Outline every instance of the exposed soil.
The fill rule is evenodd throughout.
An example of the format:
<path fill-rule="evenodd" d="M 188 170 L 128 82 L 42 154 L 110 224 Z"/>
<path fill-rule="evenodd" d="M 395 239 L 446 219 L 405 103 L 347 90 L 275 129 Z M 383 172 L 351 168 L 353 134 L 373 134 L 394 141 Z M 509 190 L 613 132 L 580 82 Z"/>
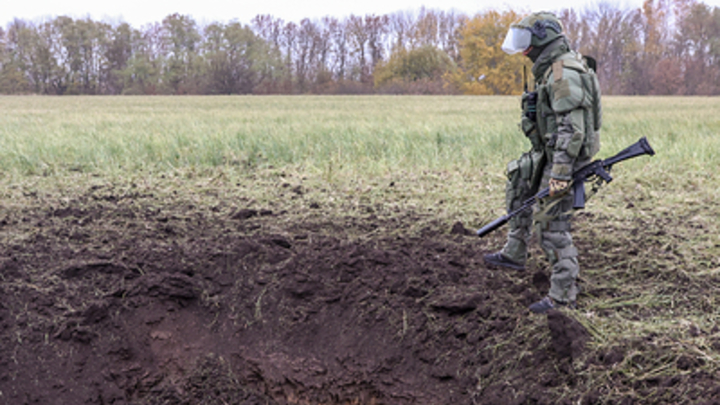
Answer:
<path fill-rule="evenodd" d="M 548 277 L 538 266 L 521 273 L 484 267 L 482 255 L 499 246 L 500 235 L 479 241 L 461 224 L 433 223 L 424 230 L 403 235 L 402 229 L 420 218 L 419 214 L 405 213 L 380 218 L 372 214 L 321 221 L 316 214 L 311 220 L 261 207 L 201 207 L 179 202 L 152 209 L 152 196 L 111 194 L 93 190 L 70 201 L 11 210 L 0 221 L 5 240 L 0 257 L 0 404 L 474 404 L 641 403 L 635 398 L 616 398 L 606 392 L 575 390 L 583 382 L 578 367 L 603 367 L 609 370 L 626 356 L 628 348 L 588 355 L 584 345 L 591 337 L 579 323 L 562 312 L 553 311 L 547 316 L 531 316 L 526 307 L 547 292 Z M 672 381 L 657 381 L 655 386 L 667 390 L 668 403 L 693 388 L 698 400 L 713 400 L 716 376 L 688 373 Z M 685 370 L 696 367 L 688 357 Z M 307 210 L 322 209 L 316 204 Z"/>

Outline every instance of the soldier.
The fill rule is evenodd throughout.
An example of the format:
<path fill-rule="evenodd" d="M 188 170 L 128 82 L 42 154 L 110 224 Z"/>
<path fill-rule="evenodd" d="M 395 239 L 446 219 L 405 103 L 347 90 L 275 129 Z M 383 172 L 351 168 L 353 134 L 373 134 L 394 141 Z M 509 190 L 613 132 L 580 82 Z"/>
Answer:
<path fill-rule="evenodd" d="M 512 219 L 506 243 L 502 251 L 484 256 L 486 264 L 520 270 L 524 269 L 531 226 L 535 225 L 542 248 L 552 268 L 550 291 L 546 297 L 530 306 L 532 313 L 544 313 L 558 305 L 575 306 L 578 289 L 576 282 L 579 273 L 578 254 L 571 237 L 570 221 L 573 208 L 573 193 L 570 181 L 574 171 L 589 163 L 600 147 L 599 134 L 602 116 L 599 84 L 594 71 L 596 63 L 590 58 L 585 58 L 572 50 L 563 32 L 563 26 L 554 14 L 545 12 L 532 14 L 511 26 L 501 49 L 510 54 L 521 52 L 533 62 L 532 72 L 535 79 L 535 88 L 533 92 L 526 91 L 522 97 L 522 109 L 521 128 L 532 144 L 532 149 L 516 160 L 509 163 L 507 173 L 506 200 L 508 211 L 518 208 L 522 202 L 531 197 L 540 189 L 550 187 L 550 197 L 538 203 L 534 213 L 527 212 Z"/>

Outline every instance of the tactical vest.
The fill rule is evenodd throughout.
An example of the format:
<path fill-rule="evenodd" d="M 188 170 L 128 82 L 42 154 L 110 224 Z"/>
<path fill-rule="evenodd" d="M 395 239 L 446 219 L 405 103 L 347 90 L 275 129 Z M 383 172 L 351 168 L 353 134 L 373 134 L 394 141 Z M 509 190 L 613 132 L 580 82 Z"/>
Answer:
<path fill-rule="evenodd" d="M 588 66 L 587 60 L 577 53 L 569 52 L 560 56 L 536 83 L 537 101 L 536 111 L 537 121 L 537 131 L 541 142 L 547 148 L 553 148 L 552 140 L 558 130 L 557 121 L 559 114 L 568 113 L 581 108 L 584 130 L 584 139 L 578 139 L 578 145 L 568 146 L 577 148 L 577 158 L 582 161 L 591 158 L 600 150 L 600 130 L 602 123 L 601 90 L 595 71 Z"/>

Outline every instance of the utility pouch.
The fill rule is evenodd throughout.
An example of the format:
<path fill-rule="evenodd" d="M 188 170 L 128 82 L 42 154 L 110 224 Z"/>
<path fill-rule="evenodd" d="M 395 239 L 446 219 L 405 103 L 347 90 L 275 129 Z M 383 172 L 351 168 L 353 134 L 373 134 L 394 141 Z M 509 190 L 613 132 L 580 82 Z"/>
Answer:
<path fill-rule="evenodd" d="M 600 100 L 601 98 L 601 90 L 597 76 L 592 70 L 588 73 L 582 74 L 581 77 L 586 98 L 584 104 L 591 112 L 592 123 L 591 127 L 596 131 L 599 131 L 602 125 L 602 109 Z"/>
<path fill-rule="evenodd" d="M 538 94 L 536 91 L 530 92 L 525 91 L 522 96 L 522 108 L 521 129 L 531 142 L 534 151 L 541 151 L 543 148 L 542 142 L 538 134 L 537 127 L 537 114 Z"/>
<path fill-rule="evenodd" d="M 522 131 L 530 141 L 532 145 L 534 151 L 543 151 L 543 144 L 540 138 L 539 133 L 537 129 L 537 123 L 532 121 L 527 117 L 523 116 L 521 120 L 520 126 Z"/>
<path fill-rule="evenodd" d="M 536 152 L 529 152 L 523 154 L 519 159 L 511 161 L 508 165 L 507 170 L 506 197 L 506 205 L 509 212 L 518 208 L 526 200 L 536 193 L 538 188 L 541 175 L 541 167 L 543 164 L 544 154 Z"/>
<path fill-rule="evenodd" d="M 585 139 L 584 148 L 589 158 L 593 156 L 600 150 L 600 130 L 602 123 L 601 91 L 596 74 L 592 70 L 591 72 L 581 75 L 586 99 L 586 114 Z"/>
<path fill-rule="evenodd" d="M 550 102 L 548 99 L 548 86 L 544 84 L 540 84 L 536 87 L 538 96 L 537 97 L 536 113 L 538 118 L 536 121 L 538 133 L 542 136 L 548 131 L 548 128 L 554 123 L 548 123 L 548 120 L 554 116 L 554 113 L 550 107 Z"/>
<path fill-rule="evenodd" d="M 523 172 L 527 172 L 527 162 L 528 164 L 527 154 L 523 154 L 519 159 L 509 162 L 507 168 L 506 199 L 506 207 L 508 212 L 509 212 L 515 209 L 524 201 L 524 197 L 527 193 L 527 180 L 523 178 Z"/>
<path fill-rule="evenodd" d="M 538 95 L 537 91 L 529 92 L 526 91 L 522 96 L 522 104 L 523 116 L 532 122 L 537 122 L 537 109 Z"/>

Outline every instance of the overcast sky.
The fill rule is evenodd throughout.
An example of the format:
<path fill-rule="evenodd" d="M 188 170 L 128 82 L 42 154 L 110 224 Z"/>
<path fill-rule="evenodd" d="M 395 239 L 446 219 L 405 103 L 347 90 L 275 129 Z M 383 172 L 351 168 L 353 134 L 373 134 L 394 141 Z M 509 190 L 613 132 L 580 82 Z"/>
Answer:
<path fill-rule="evenodd" d="M 544 1 L 518 0 L 423 0 L 419 1 L 405 0 L 365 0 L 361 1 L 323 0 L 256 0 L 252 1 L 244 0 L 4 0 L 0 10 L 0 25 L 5 26 L 15 18 L 33 21 L 40 21 L 63 15 L 78 18 L 90 17 L 94 20 L 103 20 L 111 23 L 126 22 L 137 29 L 148 23 L 159 22 L 168 15 L 175 13 L 190 15 L 199 23 L 203 25 L 213 22 L 227 22 L 234 20 L 244 23 L 249 23 L 253 17 L 259 14 L 268 14 L 285 20 L 298 22 L 304 18 L 319 18 L 325 16 L 345 17 L 352 14 L 359 15 L 374 14 L 379 15 L 408 10 L 415 11 L 423 5 L 428 8 L 448 11 L 452 9 L 471 15 L 491 9 L 502 11 L 509 9 L 526 12 L 572 8 L 578 10 L 598 3 L 599 0 L 548 0 Z M 621 8 L 639 8 L 643 0 L 604 0 Z M 720 6 L 720 0 L 704 0 L 705 5 Z"/>

